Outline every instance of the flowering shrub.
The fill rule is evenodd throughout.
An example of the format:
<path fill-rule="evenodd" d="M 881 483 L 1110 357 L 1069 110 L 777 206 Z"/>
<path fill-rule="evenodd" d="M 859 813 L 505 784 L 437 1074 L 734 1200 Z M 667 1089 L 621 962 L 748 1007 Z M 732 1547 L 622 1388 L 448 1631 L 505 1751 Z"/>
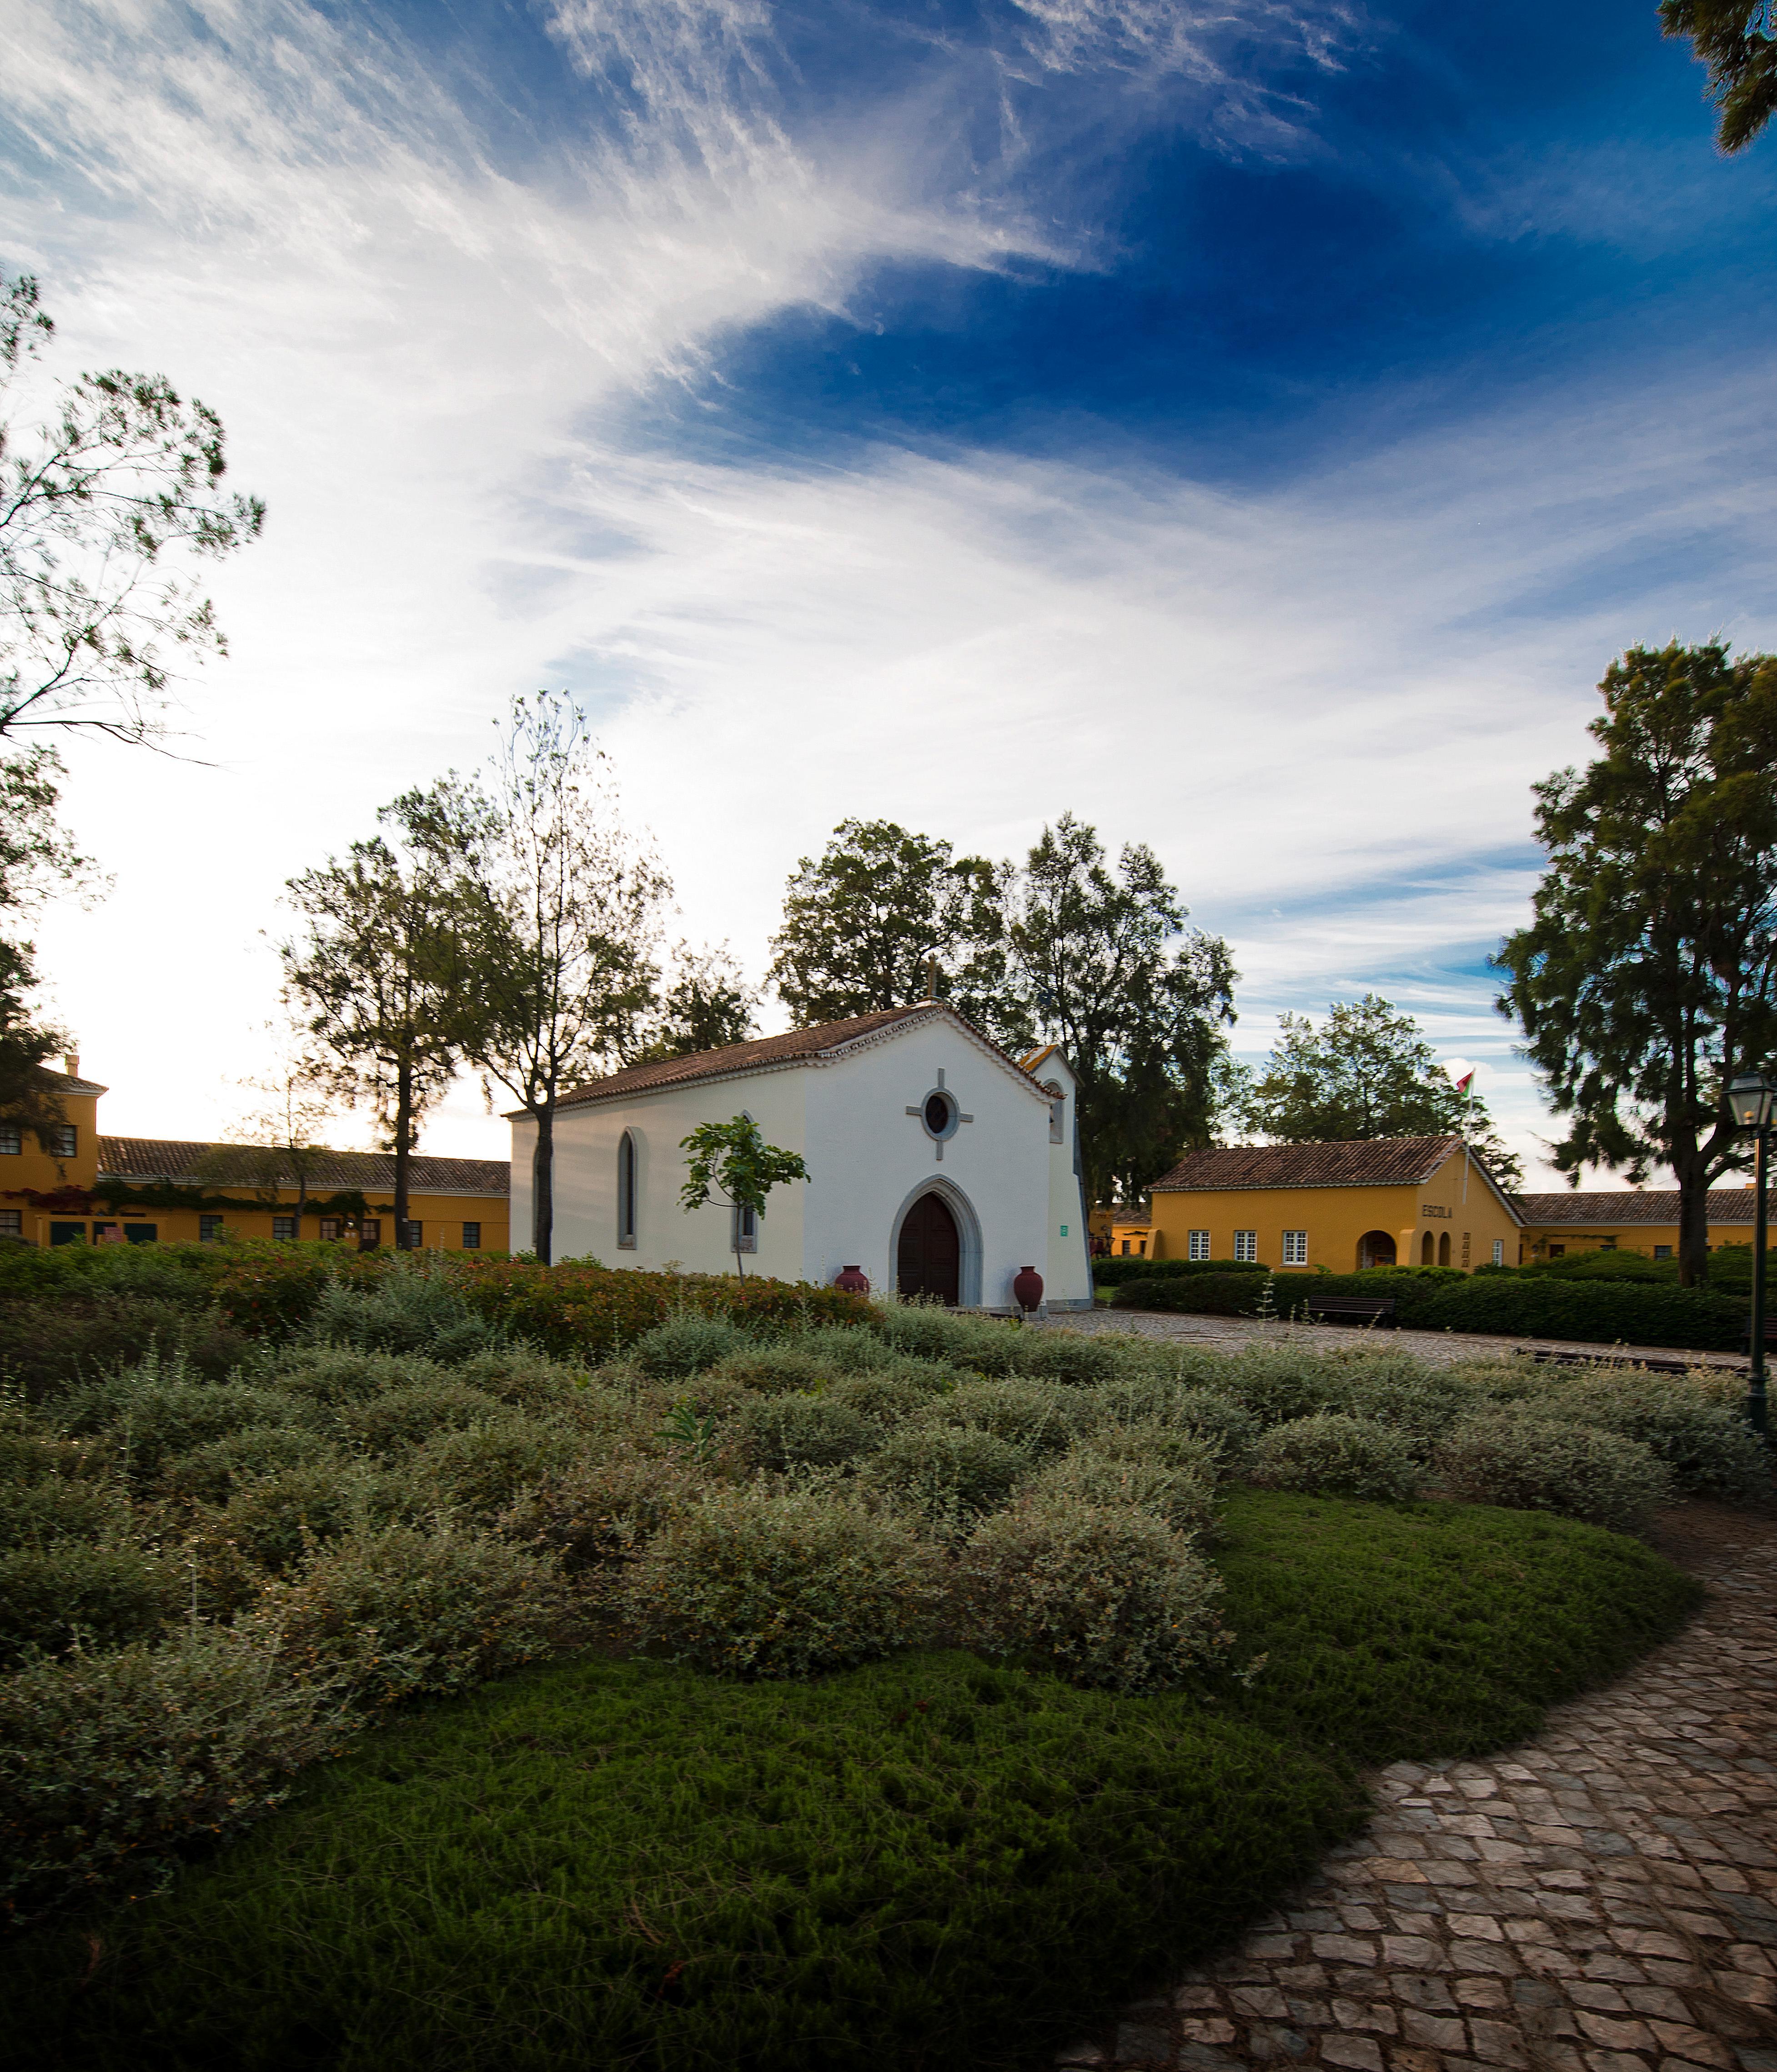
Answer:
<path fill-rule="evenodd" d="M 637 1637 L 681 1660 L 708 1670 L 753 1676 L 797 1676 L 854 1666 L 914 1644 L 925 1632 L 936 1594 L 935 1559 L 907 1526 L 892 1516 L 871 1514 L 823 1490 L 773 1494 L 754 1486 L 718 1490 L 670 1518 L 644 1548 L 623 1585 L 620 1604 Z"/>
<path fill-rule="evenodd" d="M 971 1638 L 989 1651 L 1032 1653 L 1076 1682 L 1130 1693 L 1174 1687 L 1224 1645 L 1213 1612 L 1221 1581 L 1187 1540 L 1157 1517 L 1123 1504 L 1094 1508 L 1048 1496 L 1033 1497 L 982 1523 L 962 1552 L 957 1585 Z"/>
<path fill-rule="evenodd" d="M 1546 1511 L 1627 1533 L 1642 1530 L 1671 1491 L 1668 1471 L 1647 1446 L 1628 1438 L 1531 1412 L 1503 1409 L 1466 1419 L 1443 1443 L 1438 1453 L 1437 1467 L 1452 1492 L 1469 1500 L 1517 1509 Z"/>
<path fill-rule="evenodd" d="M 1372 1419 L 1323 1412 L 1274 1425 L 1261 1437 L 1254 1454 L 1250 1478 L 1264 1486 L 1303 1493 L 1381 1502 L 1409 1502 L 1417 1495 L 1421 1478 L 1413 1442 L 1406 1434 Z"/>
<path fill-rule="evenodd" d="M 259 1819 L 282 1803 L 289 1773 L 340 1749 L 353 1720 L 335 1689 L 325 1681 L 295 1681 L 252 1636 L 204 1628 L 175 1634 L 163 1644 L 31 1663 L 0 1684 L 0 1906 L 13 1925 L 27 1923 L 63 1904 L 94 1897 L 138 1897 L 158 1890 L 170 1877 L 174 1849 L 193 1838 L 224 1836 Z"/>

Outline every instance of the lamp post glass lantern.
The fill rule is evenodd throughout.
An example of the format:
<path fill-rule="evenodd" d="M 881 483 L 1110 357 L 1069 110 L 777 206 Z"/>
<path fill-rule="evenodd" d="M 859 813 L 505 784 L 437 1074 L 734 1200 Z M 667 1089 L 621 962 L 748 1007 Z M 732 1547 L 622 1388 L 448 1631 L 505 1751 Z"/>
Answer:
<path fill-rule="evenodd" d="M 1749 1335 L 1750 1360 L 1748 1416 L 1754 1429 L 1763 1437 L 1768 1431 L 1765 1337 L 1767 1223 L 1767 1161 L 1774 1106 L 1777 1106 L 1777 1085 L 1763 1074 L 1745 1074 L 1734 1078 L 1728 1089 L 1729 1104 L 1737 1124 L 1754 1134 L 1754 1223 L 1751 1307 Z"/>

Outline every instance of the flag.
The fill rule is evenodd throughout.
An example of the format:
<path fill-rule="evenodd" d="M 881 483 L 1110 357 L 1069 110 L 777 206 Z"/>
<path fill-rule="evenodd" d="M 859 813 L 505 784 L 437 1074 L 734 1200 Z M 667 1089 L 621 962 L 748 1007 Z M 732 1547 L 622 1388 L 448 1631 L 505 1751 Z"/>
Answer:
<path fill-rule="evenodd" d="M 1454 1082 L 1456 1091 L 1465 1094 L 1468 1092 L 1475 1075 L 1473 1067 Z"/>

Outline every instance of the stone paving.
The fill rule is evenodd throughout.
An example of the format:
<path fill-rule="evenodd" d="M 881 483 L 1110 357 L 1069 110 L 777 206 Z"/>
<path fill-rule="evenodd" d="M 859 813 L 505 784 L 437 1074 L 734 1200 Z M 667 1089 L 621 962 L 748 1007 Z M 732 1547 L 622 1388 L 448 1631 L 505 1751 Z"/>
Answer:
<path fill-rule="evenodd" d="M 1673 1359 L 1700 1365 L 1722 1365 L 1746 1371 L 1744 1355 L 1651 1346 L 1602 1346 L 1595 1343 L 1479 1334 L 1404 1331 L 1196 1314 L 1104 1309 L 1058 1314 L 1046 1321 L 1048 1328 L 1098 1334 L 1113 1333 L 1211 1345 L 1232 1351 L 1250 1342 L 1295 1342 L 1322 1350 L 1358 1347 L 1411 1353 L 1438 1366 L 1522 1348 L 1559 1351 L 1590 1358 Z"/>
<path fill-rule="evenodd" d="M 1372 1780 L 1380 1809 L 1363 1837 L 1332 1852 L 1318 1879 L 1223 1959 L 1188 1971 L 1166 1992 L 1126 2010 L 1114 2033 L 1058 2054 L 1056 2066 L 1228 2072 L 1249 2066 L 1335 2066 L 1359 2072 L 1777 2072 L 1777 1523 L 1695 1505 L 1670 1515 L 1664 1550 L 1706 1580 L 1709 1600 L 1683 1634 L 1611 1687 L 1552 1712 L 1542 1735 L 1494 1760 L 1394 1765 Z"/>

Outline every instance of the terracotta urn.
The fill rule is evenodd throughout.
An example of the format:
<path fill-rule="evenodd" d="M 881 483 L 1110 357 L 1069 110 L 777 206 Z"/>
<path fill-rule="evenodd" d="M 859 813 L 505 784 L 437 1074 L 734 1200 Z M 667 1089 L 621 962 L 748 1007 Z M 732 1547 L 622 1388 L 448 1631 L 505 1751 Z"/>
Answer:
<path fill-rule="evenodd" d="M 1024 1266 L 1020 1268 L 1013 1282 L 1013 1292 L 1015 1300 L 1022 1311 L 1033 1311 L 1040 1306 L 1043 1297 L 1044 1283 L 1042 1276 L 1031 1266 Z"/>
<path fill-rule="evenodd" d="M 870 1281 L 857 1264 L 845 1265 L 835 1279 L 834 1285 L 840 1289 L 866 1296 L 870 1293 Z"/>

